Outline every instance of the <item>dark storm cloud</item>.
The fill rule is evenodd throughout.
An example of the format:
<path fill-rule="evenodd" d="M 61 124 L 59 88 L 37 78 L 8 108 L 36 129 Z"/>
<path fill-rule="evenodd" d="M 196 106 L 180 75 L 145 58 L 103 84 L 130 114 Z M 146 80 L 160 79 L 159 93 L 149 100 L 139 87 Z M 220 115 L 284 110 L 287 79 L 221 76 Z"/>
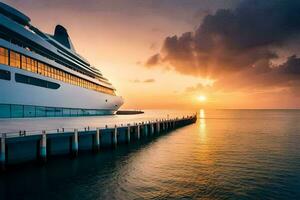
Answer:
<path fill-rule="evenodd" d="M 266 1 L 256 0 L 244 0 L 239 3 L 235 9 L 219 9 L 212 15 L 207 15 L 195 32 L 187 32 L 179 36 L 171 36 L 166 38 L 160 53 L 150 57 L 146 63 L 147 67 L 164 64 L 171 66 L 177 71 L 181 73 L 197 76 L 211 76 L 217 78 L 228 74 L 239 73 L 243 73 L 246 79 L 250 79 L 256 75 L 263 77 L 267 81 L 275 77 L 281 80 L 299 80 L 300 60 L 297 56 L 291 56 L 282 64 L 274 64 L 273 60 L 280 57 L 275 49 L 285 50 L 287 43 L 295 41 L 299 38 L 300 28 L 300 1 L 296 0 L 270 0 Z M 249 78 L 247 76 L 245 72 L 248 72 Z"/>
<path fill-rule="evenodd" d="M 294 55 L 290 57 L 289 57 L 286 63 L 282 64 L 281 67 L 278 68 L 279 72 L 281 73 L 293 75 L 300 75 L 300 58 L 298 58 Z"/>

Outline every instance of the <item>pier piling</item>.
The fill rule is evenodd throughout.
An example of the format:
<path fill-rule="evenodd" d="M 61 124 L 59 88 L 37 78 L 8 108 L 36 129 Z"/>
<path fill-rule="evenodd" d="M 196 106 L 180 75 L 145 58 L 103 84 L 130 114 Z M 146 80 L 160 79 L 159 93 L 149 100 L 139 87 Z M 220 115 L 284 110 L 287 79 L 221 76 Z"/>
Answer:
<path fill-rule="evenodd" d="M 138 123 L 137 128 L 137 140 L 140 140 L 140 125 Z"/>
<path fill-rule="evenodd" d="M 71 144 L 72 148 L 72 155 L 73 157 L 77 157 L 78 155 L 78 129 L 74 129 L 74 133 L 72 137 L 72 146 Z"/>
<path fill-rule="evenodd" d="M 43 164 L 44 163 L 47 161 L 47 138 L 46 131 L 42 131 L 42 136 L 40 142 L 40 160 Z"/>
<path fill-rule="evenodd" d="M 130 142 L 130 130 L 131 132 L 130 128 L 130 124 L 127 125 L 127 130 L 126 141 L 129 145 Z"/>
<path fill-rule="evenodd" d="M 2 133 L 1 137 L 1 141 L 0 146 L 1 144 L 0 153 L 0 160 L 1 170 L 5 170 L 6 166 L 6 134 L 4 133 Z"/>
<path fill-rule="evenodd" d="M 152 122 L 150 125 L 150 131 L 151 137 L 154 133 L 154 126 Z"/>
<path fill-rule="evenodd" d="M 94 136 L 94 141 L 93 139 L 94 143 L 93 148 L 95 152 L 99 152 L 100 150 L 100 129 L 98 128 L 97 127 L 96 132 Z"/>
<path fill-rule="evenodd" d="M 117 126 L 116 124 L 115 126 L 112 137 L 112 147 L 115 148 L 117 147 L 117 135 L 118 131 Z"/>
<path fill-rule="evenodd" d="M 148 136 L 148 125 L 146 123 L 144 126 L 144 134 L 147 139 Z"/>

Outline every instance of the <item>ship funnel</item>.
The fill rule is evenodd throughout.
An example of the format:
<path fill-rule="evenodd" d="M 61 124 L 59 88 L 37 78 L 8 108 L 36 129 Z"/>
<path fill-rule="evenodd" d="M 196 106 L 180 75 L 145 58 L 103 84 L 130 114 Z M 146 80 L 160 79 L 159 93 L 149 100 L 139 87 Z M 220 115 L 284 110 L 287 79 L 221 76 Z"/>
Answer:
<path fill-rule="evenodd" d="M 61 25 L 57 25 L 55 28 L 55 30 L 53 38 L 60 43 L 69 49 L 75 52 L 75 50 L 70 38 L 67 32 L 66 28 L 65 28 Z"/>

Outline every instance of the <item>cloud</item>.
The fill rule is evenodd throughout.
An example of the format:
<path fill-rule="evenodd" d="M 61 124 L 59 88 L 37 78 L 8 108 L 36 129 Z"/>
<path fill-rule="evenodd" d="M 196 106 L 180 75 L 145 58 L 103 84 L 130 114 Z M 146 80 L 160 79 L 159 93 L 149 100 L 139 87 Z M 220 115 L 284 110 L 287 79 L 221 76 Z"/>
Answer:
<path fill-rule="evenodd" d="M 132 80 L 131 82 L 135 83 L 139 83 L 142 82 L 138 79 L 134 79 L 136 80 Z"/>
<path fill-rule="evenodd" d="M 204 85 L 200 83 L 195 86 L 192 86 L 186 87 L 185 92 L 187 93 L 191 93 L 201 91 L 205 89 L 207 87 L 203 86 Z"/>
<path fill-rule="evenodd" d="M 299 41 L 300 27 L 300 1 L 292 0 L 270 0 L 266 1 L 256 0 L 243 0 L 233 9 L 219 9 L 213 14 L 206 15 L 198 28 L 194 31 L 190 32 L 186 32 L 179 36 L 170 36 L 165 39 L 160 52 L 150 57 L 146 62 L 146 67 L 163 67 L 172 68 L 179 73 L 193 76 L 210 77 L 216 80 L 216 84 L 225 88 L 231 88 L 240 86 L 247 87 L 252 87 L 256 86 L 265 87 L 277 86 L 294 87 L 298 87 L 300 80 L 300 59 L 297 55 L 299 48 L 293 49 L 294 52 L 289 48 L 290 44 Z M 279 52 L 289 52 L 288 58 L 282 57 Z"/>
<path fill-rule="evenodd" d="M 143 80 L 136 79 L 134 80 L 131 80 L 131 82 L 136 83 L 154 83 L 155 81 L 155 79 L 151 78 Z"/>
<path fill-rule="evenodd" d="M 145 65 L 149 67 L 156 65 L 158 65 L 161 59 L 160 56 L 160 54 L 156 54 L 152 56 L 151 56 L 147 61 Z"/>
<path fill-rule="evenodd" d="M 289 57 L 286 63 L 285 63 L 280 67 L 276 69 L 281 73 L 292 75 L 300 75 L 300 58 L 298 58 L 294 55 L 290 57 Z"/>
<path fill-rule="evenodd" d="M 156 50 L 157 49 L 157 45 L 154 41 L 152 44 L 151 42 L 149 49 L 152 50 Z"/>
<path fill-rule="evenodd" d="M 155 79 L 147 79 L 142 82 L 146 83 L 151 83 L 155 82 Z"/>

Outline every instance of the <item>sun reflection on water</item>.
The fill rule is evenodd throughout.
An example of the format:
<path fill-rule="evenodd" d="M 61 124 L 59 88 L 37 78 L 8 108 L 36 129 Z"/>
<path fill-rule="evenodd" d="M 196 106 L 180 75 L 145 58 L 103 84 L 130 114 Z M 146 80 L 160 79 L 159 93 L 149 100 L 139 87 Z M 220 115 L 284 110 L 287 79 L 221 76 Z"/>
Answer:
<path fill-rule="evenodd" d="M 205 113 L 204 109 L 201 109 L 200 112 L 199 116 L 200 115 L 199 119 L 200 121 L 200 129 L 203 129 L 204 130 L 206 126 L 205 119 Z"/>
<path fill-rule="evenodd" d="M 201 139 L 205 139 L 206 132 L 205 128 L 206 129 L 205 113 L 205 110 L 203 109 L 201 109 L 199 113 L 199 131 L 200 137 Z"/>

